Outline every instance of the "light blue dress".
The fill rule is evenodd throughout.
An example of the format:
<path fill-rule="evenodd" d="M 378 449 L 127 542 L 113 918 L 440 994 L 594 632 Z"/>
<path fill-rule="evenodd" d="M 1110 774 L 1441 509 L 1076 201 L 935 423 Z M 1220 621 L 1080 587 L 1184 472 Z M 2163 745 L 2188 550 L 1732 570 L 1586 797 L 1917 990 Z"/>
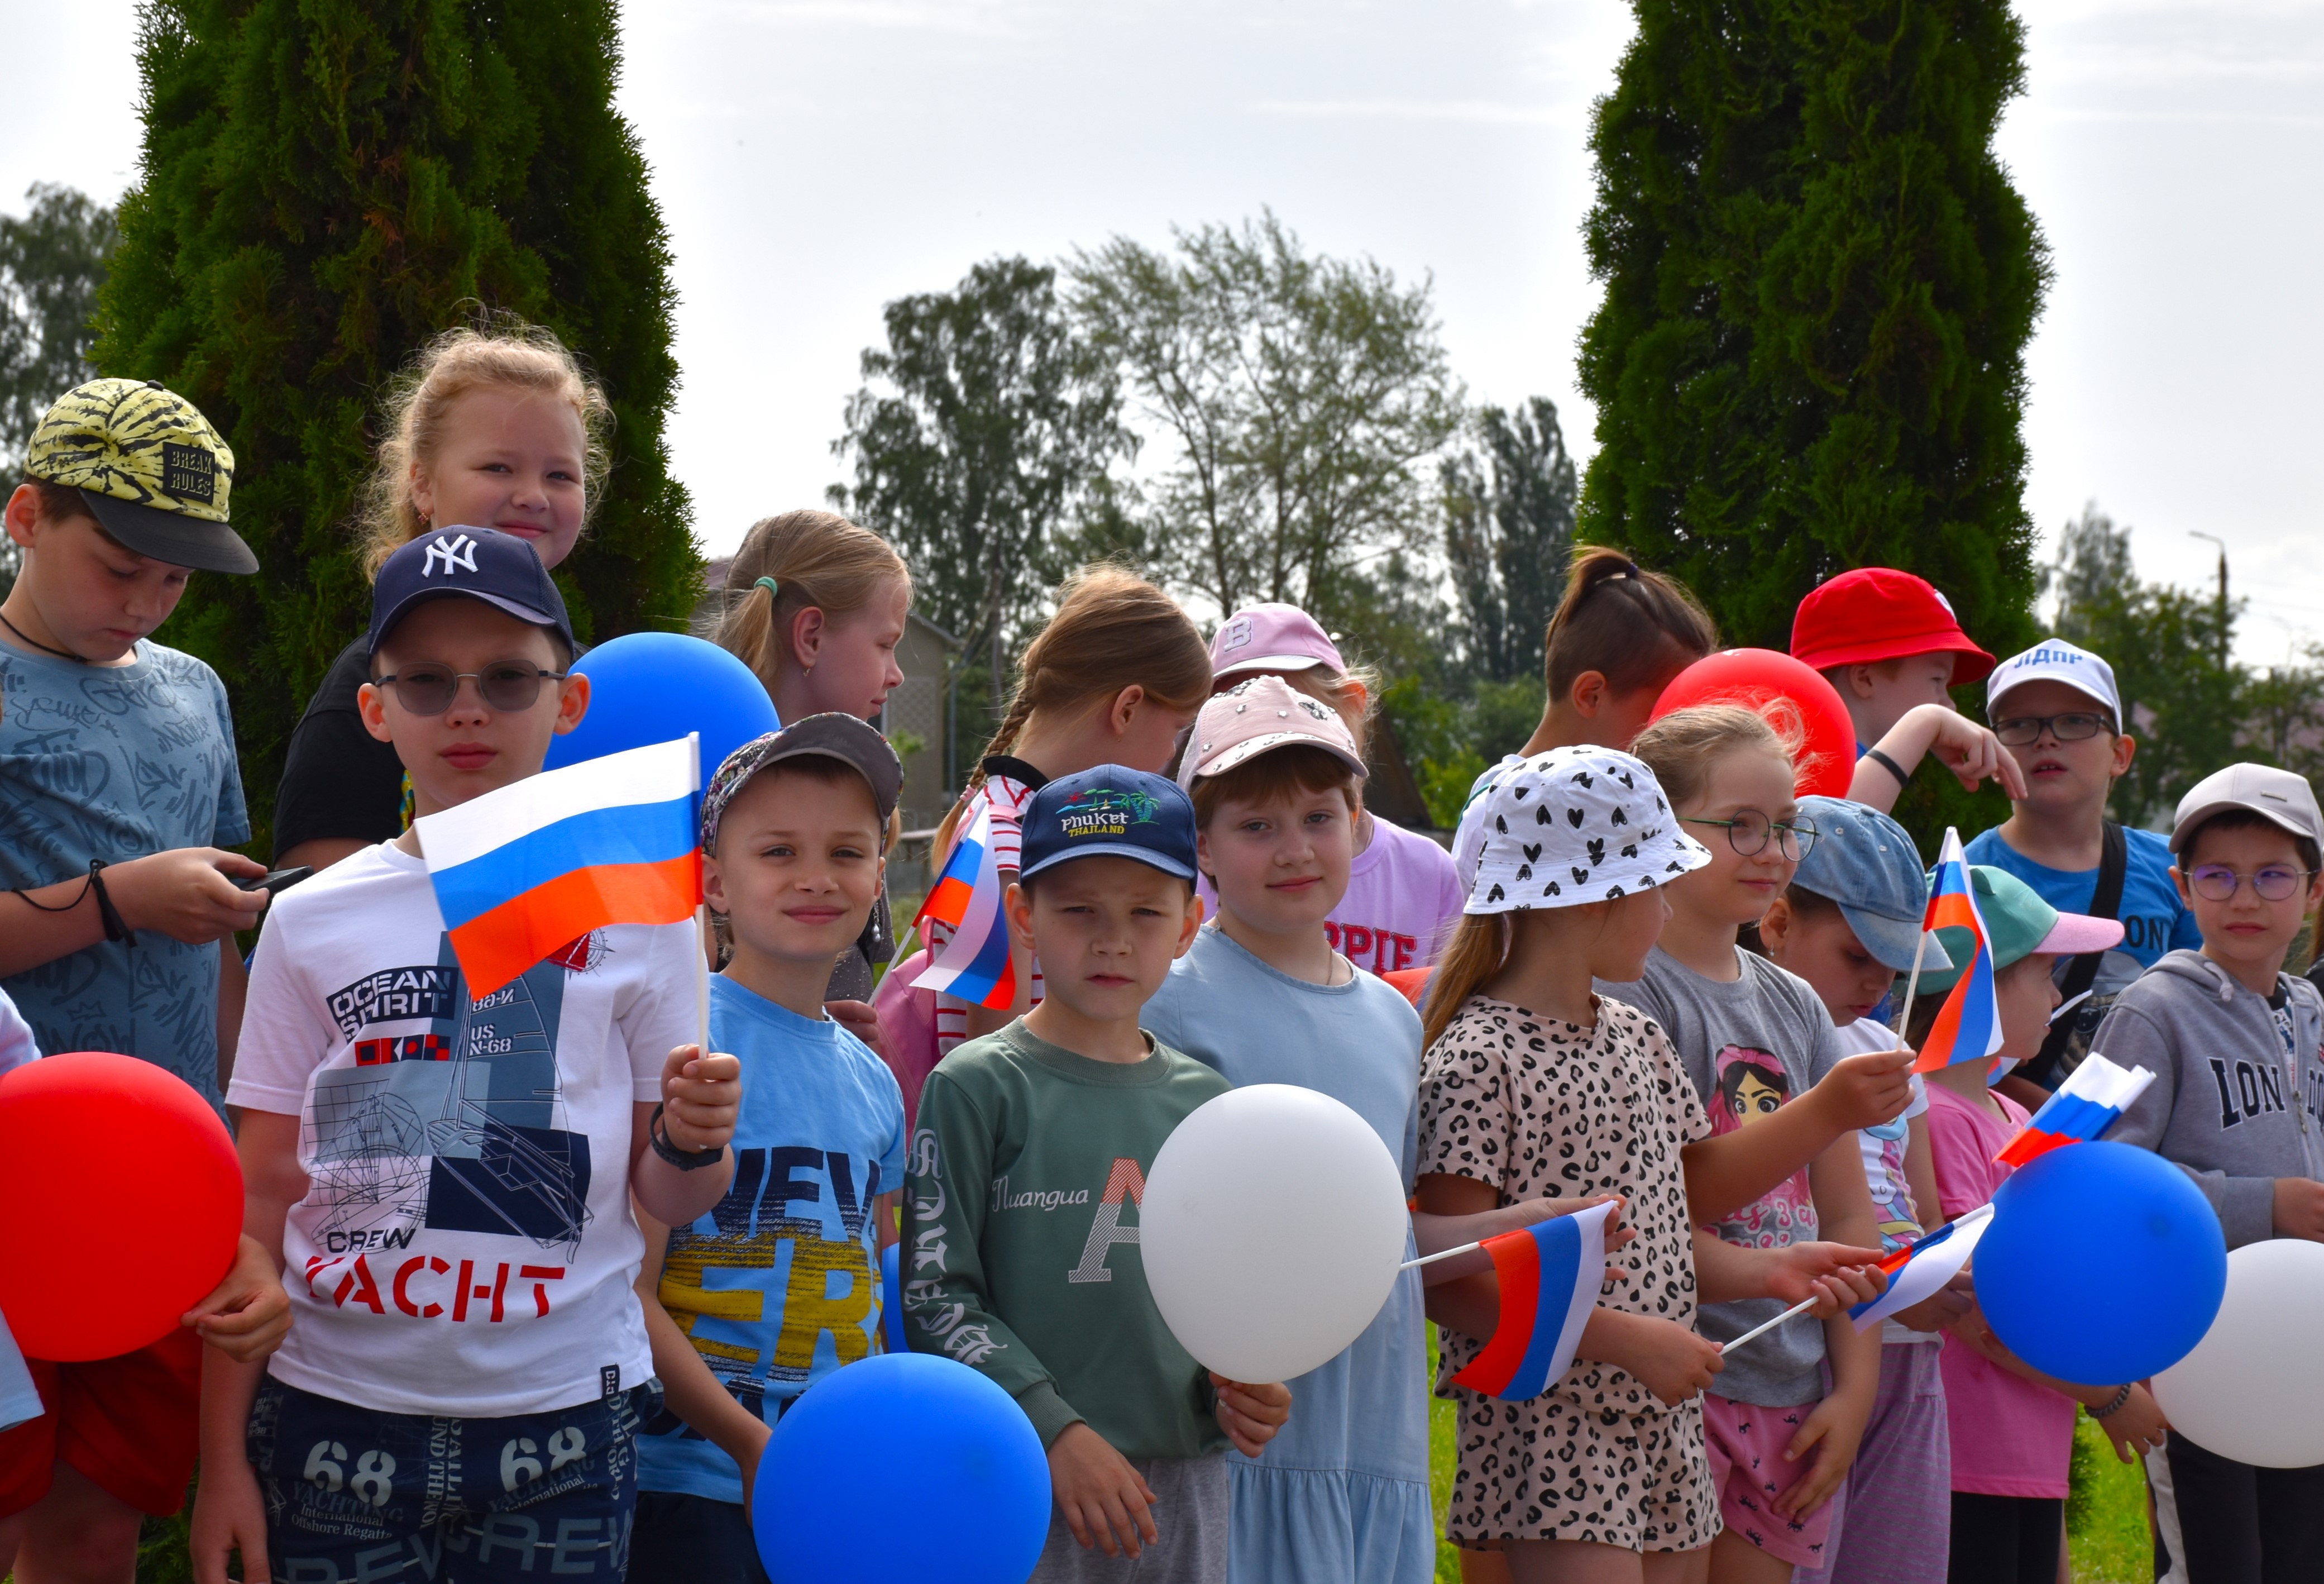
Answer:
<path fill-rule="evenodd" d="M 1256 1461 L 1231 1450 L 1230 1580 L 1234 1584 L 1426 1584 L 1434 1578 L 1436 1527 L 1429 1484 L 1425 1337 L 1420 1273 L 1406 1272 L 1371 1326 L 1336 1359 L 1291 1382 L 1291 1420 Z M 1206 1062 L 1236 1084 L 1286 1083 L 1315 1088 L 1351 1107 L 1379 1133 L 1409 1186 L 1416 1168 L 1421 1024 L 1401 994 L 1369 972 L 1338 987 L 1316 987 L 1276 971 L 1212 926 L 1204 928 L 1140 1019 L 1157 1040 Z"/>

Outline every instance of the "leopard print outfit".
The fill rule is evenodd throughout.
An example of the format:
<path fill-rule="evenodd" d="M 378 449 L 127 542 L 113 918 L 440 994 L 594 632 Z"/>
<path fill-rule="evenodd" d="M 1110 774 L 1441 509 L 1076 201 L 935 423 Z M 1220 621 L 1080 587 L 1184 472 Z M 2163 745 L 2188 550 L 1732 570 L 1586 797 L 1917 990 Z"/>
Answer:
<path fill-rule="evenodd" d="M 1659 1027 L 1631 1006 L 1601 998 L 1595 1030 L 1545 1018 L 1480 995 L 1469 1000 L 1423 1059 L 1417 1172 L 1471 1177 L 1495 1185 L 1502 1202 L 1619 1193 L 1637 1239 L 1608 1258 L 1630 1279 L 1609 1286 L 1601 1305 L 1692 1325 L 1697 1285 L 1680 1157 L 1682 1144 L 1708 1135 L 1709 1122 L 1671 1044 Z M 1581 1359 L 1539 1399 L 1508 1403 L 1450 1383 L 1481 1351 L 1482 1342 L 1445 1331 L 1436 1391 L 1460 1404 L 1458 1465 L 1445 1530 L 1455 1542 L 1517 1538 L 1593 1542 L 1640 1552 L 1684 1552 L 1708 1544 L 1720 1531 L 1719 1507 L 1707 1467 L 1700 1398 L 1668 1409 L 1625 1370 Z"/>

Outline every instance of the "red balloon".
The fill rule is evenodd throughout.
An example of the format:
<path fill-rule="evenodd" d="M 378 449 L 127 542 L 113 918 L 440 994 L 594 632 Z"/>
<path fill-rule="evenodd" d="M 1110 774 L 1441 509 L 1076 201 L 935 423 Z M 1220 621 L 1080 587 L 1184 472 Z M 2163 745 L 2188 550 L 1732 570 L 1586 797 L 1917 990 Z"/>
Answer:
<path fill-rule="evenodd" d="M 235 1148 L 218 1116 L 190 1085 L 159 1066 L 124 1055 L 88 1051 L 51 1055 L 0 1076 L 0 1311 L 26 1357 L 65 1363 L 111 1357 L 152 1344 L 177 1328 L 183 1314 L 223 1280 L 234 1260 L 244 1218 L 244 1186 Z"/>
<path fill-rule="evenodd" d="M 1801 744 L 1794 755 L 1797 793 L 1848 798 L 1857 758 L 1853 723 L 1838 691 L 1822 675 L 1788 654 L 1766 649 L 1730 649 L 1711 653 L 1677 674 L 1660 695 L 1649 718 L 1655 721 L 1678 709 L 1713 703 L 1736 703 L 1756 709 L 1784 734 L 1797 736 Z"/>

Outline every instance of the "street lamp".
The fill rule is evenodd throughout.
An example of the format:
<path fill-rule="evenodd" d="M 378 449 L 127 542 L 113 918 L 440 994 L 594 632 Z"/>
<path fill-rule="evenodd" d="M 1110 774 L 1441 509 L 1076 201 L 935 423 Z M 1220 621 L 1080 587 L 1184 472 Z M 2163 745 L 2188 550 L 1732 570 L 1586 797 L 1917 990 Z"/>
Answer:
<path fill-rule="evenodd" d="M 2208 541 L 2218 546 L 2218 631 L 2219 662 L 2223 668 L 2227 664 L 2229 645 L 2229 602 L 2227 550 L 2224 540 L 2216 535 L 2200 531 L 2190 531 L 2190 536 Z"/>

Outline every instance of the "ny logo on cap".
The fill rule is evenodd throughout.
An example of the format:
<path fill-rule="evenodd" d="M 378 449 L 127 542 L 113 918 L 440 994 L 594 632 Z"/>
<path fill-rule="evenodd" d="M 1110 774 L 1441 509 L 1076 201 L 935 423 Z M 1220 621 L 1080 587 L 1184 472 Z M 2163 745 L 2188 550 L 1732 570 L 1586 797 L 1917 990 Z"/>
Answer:
<path fill-rule="evenodd" d="M 475 542 L 469 535 L 464 533 L 449 542 L 440 534 L 428 546 L 423 569 L 423 577 L 433 576 L 438 558 L 442 560 L 447 576 L 456 570 L 476 572 Z"/>
<path fill-rule="evenodd" d="M 1248 616 L 1238 616 L 1228 623 L 1220 634 L 1220 647 L 1222 653 L 1248 645 L 1253 639 L 1253 619 Z"/>

